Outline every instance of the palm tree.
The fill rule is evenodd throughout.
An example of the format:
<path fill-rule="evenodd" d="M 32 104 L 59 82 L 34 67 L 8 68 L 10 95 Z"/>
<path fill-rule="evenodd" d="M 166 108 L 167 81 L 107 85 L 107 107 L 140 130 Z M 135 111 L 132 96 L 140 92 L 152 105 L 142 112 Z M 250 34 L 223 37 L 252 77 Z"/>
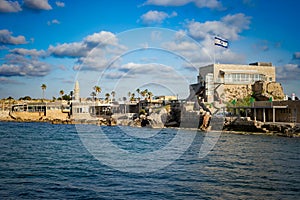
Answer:
<path fill-rule="evenodd" d="M 108 103 L 109 99 L 110 95 L 111 94 L 107 93 L 105 95 L 106 98 L 105 99 Z"/>
<path fill-rule="evenodd" d="M 98 86 L 94 86 L 93 88 L 96 94 L 96 96 L 100 93 L 101 93 L 102 90 L 101 87 Z"/>
<path fill-rule="evenodd" d="M 44 94 L 47 87 L 46 84 L 42 84 L 41 86 L 43 93 L 43 97 L 42 102 L 44 99 Z"/>
<path fill-rule="evenodd" d="M 150 103 L 153 95 L 153 94 L 150 90 L 148 93 L 149 102 L 150 100 Z"/>
<path fill-rule="evenodd" d="M 70 92 L 70 98 L 73 99 L 73 93 L 75 92 L 71 91 Z"/>
<path fill-rule="evenodd" d="M 63 90 L 59 90 L 61 91 L 59 92 L 61 96 L 62 101 L 63 99 L 64 91 Z"/>
<path fill-rule="evenodd" d="M 135 99 L 135 93 L 132 93 L 131 96 L 130 101 L 134 101 Z"/>
<path fill-rule="evenodd" d="M 138 87 L 136 90 L 137 94 L 138 92 L 138 98 L 140 95 L 140 89 Z"/>
<path fill-rule="evenodd" d="M 112 91 L 111 93 L 112 97 L 112 101 L 115 101 L 115 93 L 116 95 L 115 91 Z"/>
<path fill-rule="evenodd" d="M 93 99 L 94 101 L 97 94 L 93 91 L 93 92 L 89 95 L 93 97 Z"/>
<path fill-rule="evenodd" d="M 146 89 L 141 92 L 142 97 L 145 97 L 146 97 L 146 96 L 148 92 L 148 90 Z M 146 99 L 147 98 L 145 98 L 145 99 Z"/>

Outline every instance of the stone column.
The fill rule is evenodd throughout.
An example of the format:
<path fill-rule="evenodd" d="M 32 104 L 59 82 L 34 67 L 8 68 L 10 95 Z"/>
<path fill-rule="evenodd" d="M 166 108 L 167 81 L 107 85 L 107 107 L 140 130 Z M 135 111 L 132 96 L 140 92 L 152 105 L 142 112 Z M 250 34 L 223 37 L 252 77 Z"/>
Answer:
<path fill-rule="evenodd" d="M 272 110 L 273 110 L 273 122 L 274 124 L 276 120 L 275 119 L 275 112 L 276 114 L 274 106 Z"/>

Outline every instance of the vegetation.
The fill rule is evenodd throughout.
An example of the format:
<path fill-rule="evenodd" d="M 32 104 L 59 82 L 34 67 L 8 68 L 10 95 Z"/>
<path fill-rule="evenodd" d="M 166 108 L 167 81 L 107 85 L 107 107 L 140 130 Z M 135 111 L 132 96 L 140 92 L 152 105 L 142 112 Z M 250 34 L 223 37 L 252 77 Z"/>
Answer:
<path fill-rule="evenodd" d="M 69 95 L 66 94 L 62 96 L 62 100 L 64 100 L 68 101 L 72 100 L 72 97 Z"/>
<path fill-rule="evenodd" d="M 64 95 L 64 91 L 62 90 L 61 89 L 59 93 L 61 97 Z"/>
<path fill-rule="evenodd" d="M 97 95 L 94 91 L 89 95 L 92 96 L 92 99 L 95 100 Z"/>
<path fill-rule="evenodd" d="M 138 98 L 140 98 L 140 89 L 138 89 L 140 88 L 136 89 L 136 91 L 138 94 Z"/>
<path fill-rule="evenodd" d="M 33 99 L 29 96 L 26 96 L 24 97 L 19 98 L 19 100 L 25 100 L 29 101 Z"/>
<path fill-rule="evenodd" d="M 73 91 L 70 91 L 70 94 L 69 94 L 72 100 L 73 95 Z"/>
<path fill-rule="evenodd" d="M 146 115 L 146 111 L 143 109 L 142 109 L 139 111 L 139 115 Z"/>
<path fill-rule="evenodd" d="M 138 97 L 137 99 L 140 100 L 140 95 L 142 96 L 144 100 L 149 100 L 150 102 L 153 96 L 153 93 L 147 89 L 141 91 L 138 87 L 138 89 L 136 89 L 137 95 L 138 93 Z M 130 101 L 135 101 L 136 99 L 136 97 L 134 92 L 128 92 L 128 96 Z"/>
<path fill-rule="evenodd" d="M 93 87 L 95 94 L 96 92 L 96 96 L 101 93 L 102 89 L 100 88 L 102 87 L 96 86 Z"/>
<path fill-rule="evenodd" d="M 227 110 L 230 112 L 233 112 L 233 108 L 231 107 L 247 107 L 251 106 L 251 103 L 254 102 L 254 97 L 253 99 L 252 95 L 250 95 L 242 99 L 235 99 L 231 101 L 226 103 Z M 246 109 L 241 109 L 242 112 L 246 111 L 244 110 Z"/>
<path fill-rule="evenodd" d="M 112 91 L 111 93 L 112 97 L 112 101 L 115 101 L 115 93 L 116 95 L 115 91 Z"/>
<path fill-rule="evenodd" d="M 110 95 L 111 94 L 107 93 L 105 95 L 105 101 L 108 102 L 110 101 Z"/>
<path fill-rule="evenodd" d="M 43 96 L 42 100 L 44 100 L 44 94 L 47 87 L 46 84 L 42 84 L 41 87 L 41 88 L 43 92 Z"/>
<path fill-rule="evenodd" d="M 135 101 L 135 93 L 132 93 L 130 99 L 130 101 Z"/>

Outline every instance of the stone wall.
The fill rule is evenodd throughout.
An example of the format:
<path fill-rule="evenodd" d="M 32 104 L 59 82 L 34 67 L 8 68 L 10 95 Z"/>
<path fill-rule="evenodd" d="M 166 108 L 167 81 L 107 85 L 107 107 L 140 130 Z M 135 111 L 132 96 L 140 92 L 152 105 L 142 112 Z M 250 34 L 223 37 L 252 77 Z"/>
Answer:
<path fill-rule="evenodd" d="M 11 118 L 9 115 L 9 111 L 0 111 L 0 120 L 4 120 L 4 121 L 12 119 Z"/>
<path fill-rule="evenodd" d="M 251 95 L 252 94 L 252 90 L 251 85 L 224 85 L 224 89 L 225 99 L 226 102 L 229 102 L 234 99 L 242 99 Z"/>
<path fill-rule="evenodd" d="M 46 113 L 46 118 L 51 119 L 49 120 L 55 119 L 64 120 L 68 119 L 68 113 L 64 113 L 60 111 L 62 110 L 47 110 Z"/>
<path fill-rule="evenodd" d="M 12 112 L 11 115 L 12 116 L 11 119 L 14 119 L 24 121 L 32 121 L 53 120 L 67 120 L 68 118 L 68 113 L 62 113 L 61 110 L 47 110 L 46 115 L 45 117 L 44 112 Z"/>

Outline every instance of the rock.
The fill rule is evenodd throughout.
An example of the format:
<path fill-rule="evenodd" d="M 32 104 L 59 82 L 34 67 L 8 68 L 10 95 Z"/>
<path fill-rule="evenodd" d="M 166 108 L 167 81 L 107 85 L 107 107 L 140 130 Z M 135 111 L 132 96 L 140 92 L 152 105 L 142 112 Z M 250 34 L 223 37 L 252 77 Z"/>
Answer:
<path fill-rule="evenodd" d="M 276 82 L 257 81 L 252 85 L 252 89 L 254 96 L 257 100 L 268 100 L 271 96 L 273 99 L 274 100 L 283 100 L 285 95 L 284 94 L 283 89 L 280 83 Z"/>

